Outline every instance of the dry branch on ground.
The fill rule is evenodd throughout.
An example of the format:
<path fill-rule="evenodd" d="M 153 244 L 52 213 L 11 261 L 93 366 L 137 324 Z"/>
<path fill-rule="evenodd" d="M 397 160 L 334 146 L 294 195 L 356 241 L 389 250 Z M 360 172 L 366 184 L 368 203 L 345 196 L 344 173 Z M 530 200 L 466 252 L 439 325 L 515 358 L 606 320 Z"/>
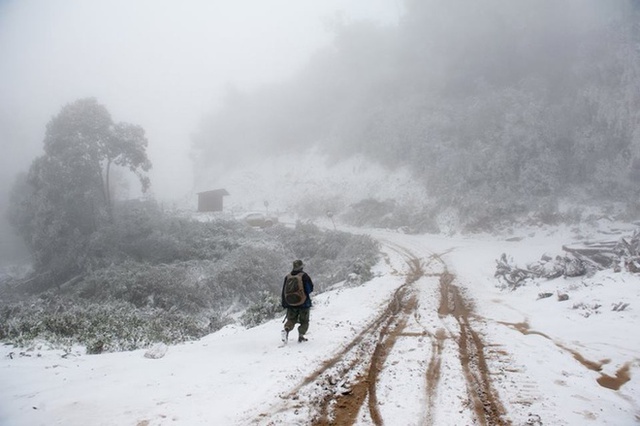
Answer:
<path fill-rule="evenodd" d="M 519 267 L 514 264 L 512 259 L 503 253 L 497 261 L 495 276 L 501 281 L 506 288 L 514 289 L 525 284 L 528 279 L 537 278 L 553 279 L 561 276 L 570 277 L 582 276 L 601 270 L 612 269 L 618 272 L 623 269 L 633 273 L 640 273 L 640 230 L 636 230 L 631 237 L 624 237 L 617 241 L 588 242 L 561 246 L 565 254 L 552 257 L 546 254 L 538 261 L 528 265 L 524 268 Z"/>

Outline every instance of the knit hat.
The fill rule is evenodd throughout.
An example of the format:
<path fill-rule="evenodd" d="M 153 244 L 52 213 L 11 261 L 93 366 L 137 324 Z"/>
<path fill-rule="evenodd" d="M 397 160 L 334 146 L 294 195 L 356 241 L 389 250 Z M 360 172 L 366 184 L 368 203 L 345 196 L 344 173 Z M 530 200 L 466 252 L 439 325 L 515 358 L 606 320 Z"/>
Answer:
<path fill-rule="evenodd" d="M 302 270 L 304 265 L 302 261 L 303 260 L 295 260 L 293 263 L 293 271 L 298 271 Z"/>

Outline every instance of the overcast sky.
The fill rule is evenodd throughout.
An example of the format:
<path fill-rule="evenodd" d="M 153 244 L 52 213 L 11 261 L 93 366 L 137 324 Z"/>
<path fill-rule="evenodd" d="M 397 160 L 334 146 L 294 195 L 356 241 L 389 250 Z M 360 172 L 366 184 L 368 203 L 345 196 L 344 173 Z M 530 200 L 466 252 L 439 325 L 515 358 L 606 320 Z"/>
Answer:
<path fill-rule="evenodd" d="M 331 42 L 332 36 L 327 23 L 339 16 L 346 20 L 370 19 L 383 24 L 395 24 L 402 12 L 402 0 L 59 0 L 0 0 L 0 142 L 4 155 L 0 156 L 3 184 L 0 191 L 6 191 L 16 172 L 27 169 L 32 159 L 41 154 L 45 125 L 65 104 L 92 95 L 111 112 L 114 120 L 134 123 L 145 127 L 150 144 L 149 154 L 154 166 L 151 177 L 154 193 L 161 198 L 183 197 L 192 187 L 192 177 L 188 158 L 189 138 L 203 114 L 212 111 L 229 85 L 247 89 L 289 77 L 302 66 L 314 50 Z"/>

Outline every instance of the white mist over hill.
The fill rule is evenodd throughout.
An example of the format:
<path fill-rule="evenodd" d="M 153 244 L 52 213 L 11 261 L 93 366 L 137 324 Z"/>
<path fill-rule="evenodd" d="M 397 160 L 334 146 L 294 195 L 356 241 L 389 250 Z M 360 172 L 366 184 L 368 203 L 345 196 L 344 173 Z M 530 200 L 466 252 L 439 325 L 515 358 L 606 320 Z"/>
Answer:
<path fill-rule="evenodd" d="M 402 204 L 419 204 L 427 202 L 427 195 L 423 187 L 414 179 L 406 168 L 390 170 L 361 156 L 356 156 L 345 160 L 335 161 L 314 151 L 303 154 L 292 154 L 269 157 L 245 163 L 242 168 L 226 173 L 218 178 L 196 183 L 196 192 L 219 188 L 225 188 L 230 194 L 225 200 L 225 211 L 236 213 L 254 210 L 264 211 L 266 200 L 269 211 L 296 214 L 303 217 L 323 215 L 329 210 L 336 213 L 352 204 L 367 198 L 379 200 L 393 200 Z"/>

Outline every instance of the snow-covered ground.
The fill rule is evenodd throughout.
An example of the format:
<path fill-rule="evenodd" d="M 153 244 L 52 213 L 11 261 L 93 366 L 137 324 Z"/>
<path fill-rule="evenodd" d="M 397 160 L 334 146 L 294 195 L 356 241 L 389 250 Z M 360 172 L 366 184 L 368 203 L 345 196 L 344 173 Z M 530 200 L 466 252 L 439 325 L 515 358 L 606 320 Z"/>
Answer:
<path fill-rule="evenodd" d="M 557 230 L 523 232 L 519 241 L 491 236 L 472 238 L 401 234 L 395 231 L 366 231 L 382 242 L 384 254 L 373 280 L 359 287 L 339 286 L 315 297 L 308 343 L 280 345 L 281 318 L 251 329 L 229 326 L 196 342 L 169 347 L 162 359 L 145 358 L 145 351 L 86 356 L 79 347 L 69 353 L 41 348 L 26 351 L 8 346 L 0 346 L 0 424 L 13 426 L 62 425 L 304 425 L 325 414 L 353 408 L 352 424 L 423 425 L 507 424 L 520 425 L 640 425 L 640 274 L 601 272 L 594 276 L 533 282 L 514 291 L 500 290 L 494 277 L 496 259 L 505 252 L 521 266 L 539 259 L 543 253 L 560 254 L 562 245 L 572 242 L 576 234 Z M 459 306 L 442 306 L 443 288 L 450 283 L 463 297 L 470 311 L 462 314 Z M 477 401 L 494 411 L 483 419 Z M 470 350 L 470 343 L 482 348 L 482 357 Z M 611 310 L 620 301 L 629 305 L 622 311 Z M 557 292 L 567 293 L 570 299 L 558 302 Z M 541 292 L 555 293 L 553 297 L 537 299 Z M 470 371 L 467 364 L 480 366 Z"/>
<path fill-rule="evenodd" d="M 269 204 L 268 211 L 283 214 L 297 210 L 305 212 L 310 216 L 318 215 L 323 216 L 327 210 L 339 210 L 364 199 L 373 198 L 380 200 L 393 199 L 401 203 L 428 199 L 426 192 L 422 186 L 415 182 L 407 168 L 401 168 L 390 170 L 359 155 L 339 161 L 321 154 L 315 150 L 304 153 L 292 153 L 246 161 L 244 167 L 231 170 L 223 174 L 215 173 L 216 167 L 205 175 L 210 177 L 198 185 L 196 192 L 220 188 L 224 188 L 231 194 L 224 199 L 225 211 L 236 213 L 256 210 L 265 211 L 265 201 Z M 192 206 L 195 206 L 195 194 L 191 199 Z M 297 167 L 287 167 L 293 163 Z"/>

